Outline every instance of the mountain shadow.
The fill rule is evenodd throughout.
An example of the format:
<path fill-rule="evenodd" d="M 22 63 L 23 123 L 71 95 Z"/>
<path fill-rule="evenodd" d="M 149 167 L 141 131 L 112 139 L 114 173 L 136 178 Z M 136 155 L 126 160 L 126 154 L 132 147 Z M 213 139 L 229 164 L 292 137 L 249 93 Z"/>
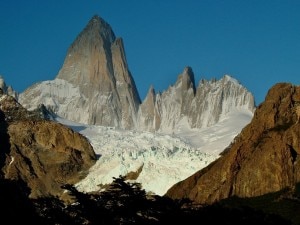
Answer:
<path fill-rule="evenodd" d="M 243 224 L 274 225 L 280 224 L 283 225 L 289 225 L 292 223 L 278 215 L 265 212 L 261 210 L 246 206 L 228 203 L 217 203 L 207 206 L 196 206 L 186 200 L 173 200 L 167 197 L 163 197 L 154 195 L 148 196 L 138 183 L 130 183 L 126 182 L 124 177 L 114 178 L 113 182 L 105 191 L 94 193 L 84 193 L 80 192 L 72 185 L 66 185 L 62 186 L 73 196 L 74 203 L 65 206 L 61 201 L 54 197 L 34 200 L 34 204 L 43 224 L 101 224 L 110 225 L 121 224 L 125 225 L 136 224 L 154 225 L 173 224 L 212 224 L 217 223 L 237 225 Z"/>

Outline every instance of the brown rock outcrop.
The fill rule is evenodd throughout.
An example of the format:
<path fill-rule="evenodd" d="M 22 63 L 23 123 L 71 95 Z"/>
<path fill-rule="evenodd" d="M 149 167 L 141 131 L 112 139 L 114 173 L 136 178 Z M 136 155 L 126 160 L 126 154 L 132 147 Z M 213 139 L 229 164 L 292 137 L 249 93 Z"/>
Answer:
<path fill-rule="evenodd" d="M 1 127 L 0 132 L 1 147 L 0 158 L 0 165 L 2 177 L 6 179 L 21 180 L 25 182 L 31 190 L 30 197 L 34 198 L 51 195 L 59 197 L 62 193 L 61 185 L 66 184 L 73 184 L 79 181 L 85 174 L 89 168 L 95 163 L 96 157 L 92 147 L 86 138 L 61 124 L 39 118 L 38 116 L 27 111 L 11 96 L 2 96 L 0 103 L 0 115 L 1 113 L 0 123 Z"/>
<path fill-rule="evenodd" d="M 288 83 L 280 83 L 273 86 L 269 91 L 264 102 L 257 108 L 251 123 L 244 128 L 231 145 L 217 161 L 183 181 L 173 186 L 166 194 L 168 196 L 172 198 L 188 198 L 198 203 L 210 203 L 233 196 L 246 197 L 252 197 L 278 191 L 287 188 L 294 189 L 296 184 L 300 181 L 300 128 L 299 117 L 300 95 L 300 86 L 295 86 Z"/>

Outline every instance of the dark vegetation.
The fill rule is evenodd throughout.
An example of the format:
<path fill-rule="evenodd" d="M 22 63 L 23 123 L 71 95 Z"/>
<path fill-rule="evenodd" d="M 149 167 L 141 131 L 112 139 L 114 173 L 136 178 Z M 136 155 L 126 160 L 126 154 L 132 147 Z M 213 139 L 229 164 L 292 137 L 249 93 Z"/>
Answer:
<path fill-rule="evenodd" d="M 56 224 L 65 225 L 100 224 L 98 225 L 131 224 L 155 225 L 164 224 L 233 224 L 266 224 L 270 225 L 281 224 L 292 224 L 289 219 L 292 213 L 299 215 L 300 204 L 298 199 L 295 205 L 291 204 L 287 204 L 287 212 L 279 213 L 275 209 L 277 204 L 279 209 L 282 207 L 281 202 L 273 202 L 280 194 L 273 196 L 265 196 L 264 199 L 243 199 L 233 198 L 208 206 L 197 206 L 186 200 L 175 201 L 165 197 L 155 196 L 148 196 L 138 183 L 127 183 L 124 177 L 114 178 L 114 182 L 105 191 L 98 193 L 83 193 L 79 191 L 71 185 L 64 185 L 63 188 L 67 190 L 74 201 L 72 204 L 65 205 L 61 200 L 54 196 L 36 199 L 28 199 L 29 191 L 24 183 L 15 181 L 9 181 L 4 179 L 0 179 L 1 217 L 1 224 L 6 224 L 2 221 L 8 221 L 7 224 L 41 224 L 52 225 Z M 294 215 L 293 220 L 293 224 L 298 224 L 296 218 Z M 271 208 L 267 211 L 265 208 Z"/>
<path fill-rule="evenodd" d="M 300 224 L 300 183 L 298 183 L 294 190 L 289 189 L 285 189 L 275 193 L 271 193 L 256 197 L 248 198 L 242 198 L 234 197 L 220 201 L 218 204 L 222 205 L 224 207 L 237 207 L 242 208 L 246 207 L 250 208 L 254 208 L 266 214 L 271 215 L 277 215 L 288 220 L 293 224 L 296 225 Z"/>

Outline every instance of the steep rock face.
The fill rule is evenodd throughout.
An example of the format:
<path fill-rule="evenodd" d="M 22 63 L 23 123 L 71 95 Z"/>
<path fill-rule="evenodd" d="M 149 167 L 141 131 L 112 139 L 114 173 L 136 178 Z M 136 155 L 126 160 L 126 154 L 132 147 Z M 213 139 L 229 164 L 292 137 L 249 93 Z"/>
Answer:
<path fill-rule="evenodd" d="M 146 98 L 141 105 L 138 118 L 139 128 L 149 130 L 158 130 L 164 132 L 176 131 L 183 122 L 190 128 L 202 128 L 211 126 L 224 118 L 231 111 L 244 109 L 253 113 L 255 108 L 254 99 L 253 95 L 233 78 L 227 75 L 225 75 L 222 79 L 209 81 L 201 80 L 197 88 L 195 88 L 194 74 L 190 67 L 186 67 L 181 75 L 179 75 L 177 81 L 174 86 L 170 86 L 167 90 L 162 93 L 155 94 L 153 89 L 150 90 Z"/>
<path fill-rule="evenodd" d="M 194 81 L 194 75 L 190 67 L 184 69 L 183 73 L 179 75 L 177 80 L 174 86 L 170 86 L 166 91 L 161 94 L 160 109 L 161 107 L 161 121 L 160 130 L 165 131 L 171 131 L 176 129 L 176 125 L 185 117 L 188 117 L 188 113 L 190 110 L 190 104 L 194 97 L 195 88 Z"/>
<path fill-rule="evenodd" d="M 143 103 L 140 105 L 138 113 L 138 117 L 139 129 L 142 130 L 151 131 L 155 131 L 159 129 L 161 122 L 160 107 L 159 109 L 158 101 L 155 99 L 158 97 L 155 93 L 153 86 L 151 86 Z"/>
<path fill-rule="evenodd" d="M 64 63 L 55 80 L 51 81 L 47 81 L 34 85 L 21 94 L 19 98 L 20 103 L 30 110 L 40 104 L 44 104 L 48 108 L 58 115 L 74 121 L 89 124 L 93 124 L 118 127 L 130 129 L 136 126 L 136 117 L 140 101 L 136 87 L 128 68 L 122 39 L 116 38 L 110 26 L 104 20 L 95 15 L 69 48 Z"/>
<path fill-rule="evenodd" d="M 191 105 L 191 109 L 189 115 L 191 127 L 207 127 L 212 125 L 223 119 L 224 116 L 233 110 L 239 110 L 243 109 L 248 110 L 251 112 L 254 112 L 255 108 L 254 98 L 252 94 L 235 79 L 225 74 L 220 80 L 214 80 L 208 81 L 202 80 L 200 81 L 196 91 L 196 95 Z"/>
<path fill-rule="evenodd" d="M 6 179 L 21 180 L 25 182 L 31 189 L 31 193 L 30 197 L 35 198 L 50 195 L 58 196 L 62 194 L 61 185 L 68 183 L 74 184 L 84 177 L 89 168 L 95 163 L 96 157 L 92 147 L 86 138 L 63 125 L 54 122 L 41 119 L 38 114 L 29 112 L 24 108 L 11 96 L 0 95 L 0 122 L 1 126 L 0 133 L 1 148 L 0 159 L 0 164 L 2 177 Z"/>
<path fill-rule="evenodd" d="M 207 167 L 181 182 L 175 185 L 168 191 L 166 195 L 173 198 L 188 198 L 199 203 L 211 203 L 231 196 L 248 197 L 252 197 L 278 191 L 288 187 L 294 190 L 296 183 L 300 182 L 300 131 L 300 87 L 285 83 L 280 83 L 275 85 L 270 89 L 264 102 L 256 110 L 251 123 L 244 128 L 234 141 L 230 149 L 225 152 L 224 155 Z"/>

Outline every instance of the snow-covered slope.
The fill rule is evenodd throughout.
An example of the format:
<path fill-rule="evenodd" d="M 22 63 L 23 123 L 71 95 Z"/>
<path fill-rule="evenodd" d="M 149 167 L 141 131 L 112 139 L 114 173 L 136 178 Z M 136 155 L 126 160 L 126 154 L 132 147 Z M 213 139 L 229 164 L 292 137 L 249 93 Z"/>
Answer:
<path fill-rule="evenodd" d="M 89 107 L 74 107 L 80 103 L 84 106 L 87 106 L 82 103 L 86 101 L 86 97 L 79 92 L 79 87 L 75 86 L 68 82 L 68 81 L 56 78 L 55 80 L 44 81 L 32 86 L 30 89 L 32 94 L 29 99 L 22 95 L 19 96 L 19 102 L 25 105 L 28 110 L 33 110 L 42 103 L 47 106 L 47 108 L 53 112 L 57 113 L 63 117 L 68 117 L 72 120 L 76 121 L 80 120 L 84 123 L 88 123 L 89 115 Z M 72 114 L 69 113 L 72 112 Z"/>
<path fill-rule="evenodd" d="M 56 118 L 57 121 L 66 125 L 86 136 L 90 141 L 99 157 L 98 162 L 91 168 L 87 177 L 77 184 L 77 188 L 82 191 L 88 192 L 98 190 L 104 185 L 110 183 L 114 177 L 121 175 L 126 175 L 131 172 L 139 172 L 138 178 L 134 181 L 141 183 L 143 188 L 147 191 L 162 195 L 174 184 L 186 178 L 207 165 L 219 157 L 219 153 L 225 149 L 245 125 L 249 123 L 253 115 L 247 110 L 242 110 L 229 113 L 224 119 L 217 124 L 208 128 L 198 129 L 190 129 L 187 123 L 182 121 L 178 128 L 172 135 L 168 134 L 124 130 L 120 130 L 115 128 L 91 125 L 78 124 L 61 118 Z"/>

